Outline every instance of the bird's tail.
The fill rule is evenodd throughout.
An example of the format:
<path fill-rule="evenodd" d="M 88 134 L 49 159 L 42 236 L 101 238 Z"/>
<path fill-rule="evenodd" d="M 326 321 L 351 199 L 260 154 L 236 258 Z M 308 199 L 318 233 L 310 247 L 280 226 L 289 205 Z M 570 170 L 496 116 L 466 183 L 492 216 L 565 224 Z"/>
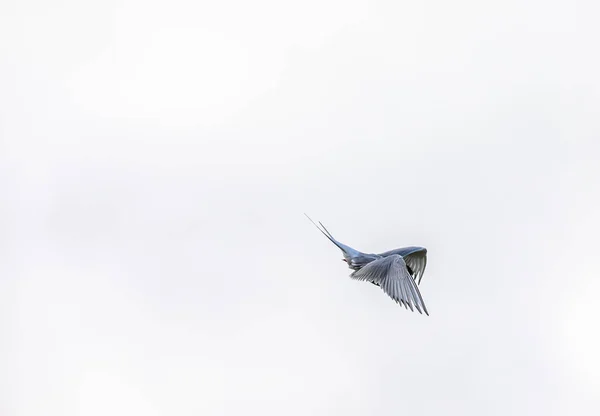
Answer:
<path fill-rule="evenodd" d="M 304 214 L 313 224 L 322 233 L 334 244 L 343 251 L 344 255 L 347 259 L 354 257 L 360 253 L 358 251 L 344 244 L 343 244 L 336 240 L 321 222 L 319 222 L 320 228 L 306 213 Z"/>

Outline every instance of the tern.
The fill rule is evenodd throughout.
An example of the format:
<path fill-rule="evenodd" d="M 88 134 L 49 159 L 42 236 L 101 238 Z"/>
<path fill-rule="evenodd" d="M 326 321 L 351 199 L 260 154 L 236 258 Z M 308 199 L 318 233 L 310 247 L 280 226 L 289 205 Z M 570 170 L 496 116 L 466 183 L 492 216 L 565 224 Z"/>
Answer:
<path fill-rule="evenodd" d="M 380 254 L 367 254 L 354 249 L 336 240 L 320 221 L 318 226 L 308 215 L 304 214 L 326 237 L 342 251 L 343 259 L 353 271 L 350 275 L 351 279 L 370 282 L 378 286 L 396 302 L 414 312 L 413 305 L 421 313 L 429 314 L 418 288 L 425 270 L 427 259 L 427 249 L 423 247 L 411 246 L 388 251 Z"/>

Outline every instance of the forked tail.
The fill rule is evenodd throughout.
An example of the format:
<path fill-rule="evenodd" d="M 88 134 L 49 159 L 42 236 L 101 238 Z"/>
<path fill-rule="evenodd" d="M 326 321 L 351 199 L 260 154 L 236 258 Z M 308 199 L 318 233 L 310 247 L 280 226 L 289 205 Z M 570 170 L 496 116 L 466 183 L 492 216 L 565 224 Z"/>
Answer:
<path fill-rule="evenodd" d="M 320 228 L 305 212 L 304 214 L 315 226 L 322 233 L 334 244 L 343 251 L 345 257 L 350 258 L 354 257 L 360 253 L 356 250 L 343 244 L 336 240 L 321 222 L 319 222 Z"/>

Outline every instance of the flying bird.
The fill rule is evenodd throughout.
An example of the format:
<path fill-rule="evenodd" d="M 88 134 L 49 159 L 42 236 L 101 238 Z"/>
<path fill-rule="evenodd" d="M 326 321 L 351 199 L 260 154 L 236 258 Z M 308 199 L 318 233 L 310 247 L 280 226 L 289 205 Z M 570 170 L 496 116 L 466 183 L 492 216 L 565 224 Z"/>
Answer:
<path fill-rule="evenodd" d="M 413 306 L 421 313 L 429 314 L 416 284 L 420 284 L 427 262 L 427 252 L 426 248 L 414 246 L 396 249 L 379 254 L 369 254 L 363 253 L 337 241 L 320 221 L 318 226 L 309 216 L 305 215 L 326 237 L 342 251 L 343 259 L 353 271 L 350 275 L 351 278 L 361 281 L 368 281 L 378 286 L 396 302 L 414 311 Z"/>

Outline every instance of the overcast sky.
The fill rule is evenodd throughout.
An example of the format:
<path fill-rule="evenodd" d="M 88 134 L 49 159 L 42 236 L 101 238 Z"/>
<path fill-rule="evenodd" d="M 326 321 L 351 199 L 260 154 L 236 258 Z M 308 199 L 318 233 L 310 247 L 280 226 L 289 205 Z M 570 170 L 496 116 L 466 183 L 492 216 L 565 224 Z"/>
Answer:
<path fill-rule="evenodd" d="M 598 263 L 600 140 L 600 7 L 597 1 L 241 1 L 58 1 L 2 0 L 0 11 L 0 414 L 8 416 L 205 415 L 600 415 L 600 267 Z M 340 241 L 369 253 L 410 245 L 427 246 L 429 262 L 420 288 L 431 317 L 401 309 L 375 286 L 351 280 L 340 252 L 303 217 L 303 211 L 323 222 Z"/>

